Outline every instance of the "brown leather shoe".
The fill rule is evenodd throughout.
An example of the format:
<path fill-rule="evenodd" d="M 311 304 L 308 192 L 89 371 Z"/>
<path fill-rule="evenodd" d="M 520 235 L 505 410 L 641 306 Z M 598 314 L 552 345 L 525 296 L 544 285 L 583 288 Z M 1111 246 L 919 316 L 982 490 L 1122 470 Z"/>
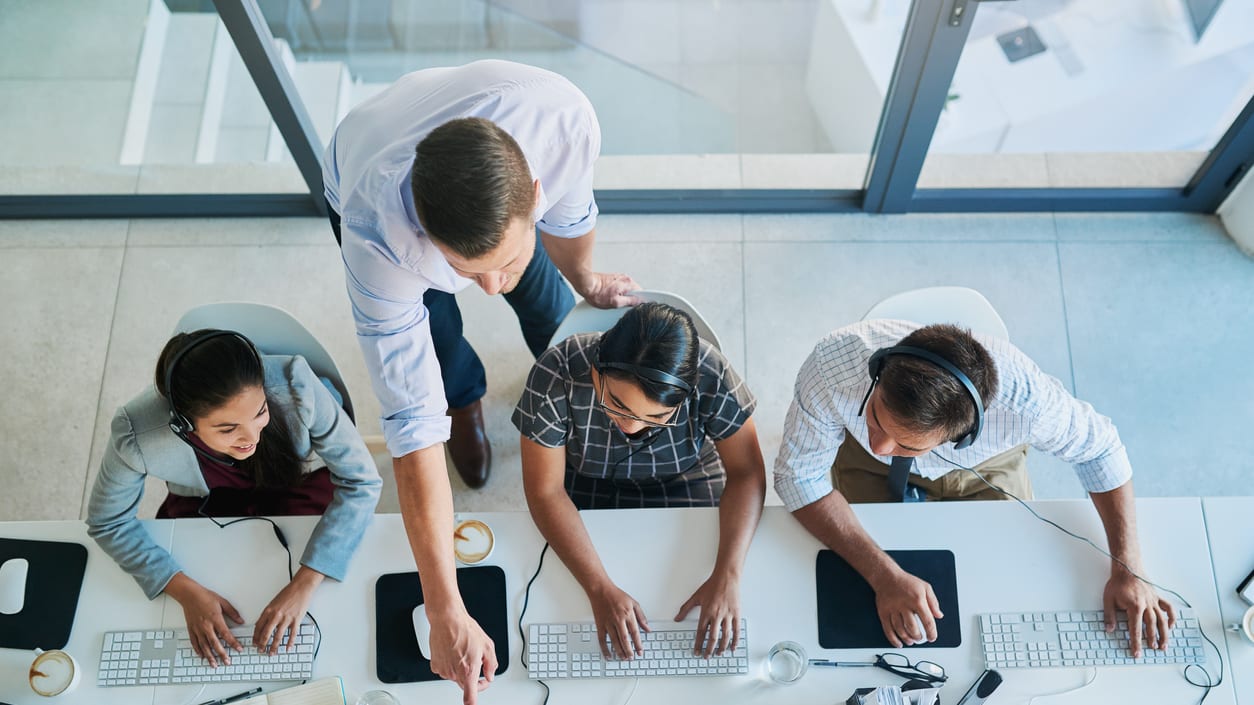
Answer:
<path fill-rule="evenodd" d="M 476 489 L 481 488 L 488 480 L 491 464 L 491 448 L 486 433 L 482 412 L 481 400 L 478 400 L 464 407 L 448 410 L 448 414 L 451 418 L 451 434 L 447 446 L 455 467 L 462 480 L 471 488 Z"/>

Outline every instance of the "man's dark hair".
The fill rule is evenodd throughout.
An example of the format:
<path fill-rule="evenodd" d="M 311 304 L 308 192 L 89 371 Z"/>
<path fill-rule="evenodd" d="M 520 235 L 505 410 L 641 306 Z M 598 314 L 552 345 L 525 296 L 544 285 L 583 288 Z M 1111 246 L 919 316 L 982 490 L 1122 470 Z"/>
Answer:
<path fill-rule="evenodd" d="M 601 335 L 598 352 L 598 363 L 617 363 L 631 365 L 662 372 L 681 379 L 692 388 L 696 387 L 698 379 L 699 338 L 690 314 L 660 302 L 646 302 L 631 309 L 612 327 Z M 649 399 L 664 406 L 675 406 L 682 402 L 689 393 L 677 386 L 651 380 L 622 370 L 607 368 L 599 370 L 607 377 L 631 381 L 638 385 Z"/>
<path fill-rule="evenodd" d="M 941 430 L 949 440 L 955 440 L 972 429 L 975 422 L 975 405 L 963 384 L 946 370 L 924 359 L 906 355 L 890 355 L 884 359 L 878 384 L 881 400 L 887 410 L 911 432 L 926 434 Z M 935 324 L 920 328 L 904 338 L 897 345 L 921 348 L 942 357 L 958 368 L 972 381 L 986 410 L 997 392 L 998 376 L 992 358 L 984 346 L 974 339 L 969 330 L 947 324 Z"/>
<path fill-rule="evenodd" d="M 445 123 L 431 132 L 416 146 L 412 172 L 412 189 L 417 216 L 428 236 L 464 258 L 474 259 L 489 253 L 498 246 L 510 221 L 515 218 L 530 218 L 535 206 L 534 183 L 525 157 L 516 141 L 494 123 L 482 118 L 458 118 Z"/>

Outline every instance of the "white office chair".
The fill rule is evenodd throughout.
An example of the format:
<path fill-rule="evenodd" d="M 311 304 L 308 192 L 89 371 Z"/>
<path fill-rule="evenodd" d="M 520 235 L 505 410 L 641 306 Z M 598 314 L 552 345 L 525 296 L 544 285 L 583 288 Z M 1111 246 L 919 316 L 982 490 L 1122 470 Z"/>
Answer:
<path fill-rule="evenodd" d="M 260 352 L 272 354 L 302 355 L 316 375 L 329 381 L 343 399 L 342 407 L 355 424 L 355 417 L 350 397 L 334 359 L 309 331 L 287 311 L 270 305 L 246 302 L 224 302 L 198 306 L 185 313 L 176 324 L 175 332 L 184 333 L 206 328 L 212 328 L 237 331 L 251 340 Z"/>
<path fill-rule="evenodd" d="M 549 348 L 575 334 L 589 332 L 602 332 L 609 329 L 628 311 L 629 307 L 613 309 L 598 309 L 582 299 L 565 317 L 549 342 Z M 683 297 L 667 292 L 642 290 L 633 293 L 644 302 L 657 302 L 666 304 L 688 313 L 692 319 L 699 337 L 721 351 L 721 343 L 709 325 L 690 303 Z"/>
<path fill-rule="evenodd" d="M 953 323 L 968 328 L 974 333 L 1009 341 L 1008 330 L 1003 320 L 985 297 L 975 290 L 964 287 L 931 287 L 912 290 L 893 295 L 872 306 L 861 319 L 902 319 L 926 325 L 937 323 Z"/>

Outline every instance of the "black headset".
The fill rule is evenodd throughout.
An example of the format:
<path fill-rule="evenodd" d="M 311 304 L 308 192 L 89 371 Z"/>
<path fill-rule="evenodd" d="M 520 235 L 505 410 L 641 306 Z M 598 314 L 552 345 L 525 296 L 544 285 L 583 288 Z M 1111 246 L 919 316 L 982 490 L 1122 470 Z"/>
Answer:
<path fill-rule="evenodd" d="M 597 370 L 610 369 L 624 371 L 654 382 L 670 385 L 678 388 L 686 394 L 692 394 L 693 387 L 681 378 L 659 370 L 626 363 L 606 362 L 600 361 L 598 356 Z"/>
<path fill-rule="evenodd" d="M 170 408 L 170 414 L 169 427 L 177 436 L 184 437 L 195 429 L 191 420 L 179 411 L 175 406 L 172 382 L 175 369 L 184 356 L 200 345 L 214 338 L 226 336 L 234 336 L 244 343 L 257 359 L 259 366 L 261 362 L 261 356 L 252 342 L 240 333 L 227 330 L 211 330 L 195 336 L 172 356 L 164 371 L 165 392 Z"/>
<path fill-rule="evenodd" d="M 971 429 L 953 441 L 955 449 L 963 449 L 972 445 L 978 437 L 982 429 L 984 420 L 984 407 L 980 396 L 973 382 L 958 367 L 939 355 L 921 348 L 909 346 L 895 346 L 879 349 L 871 355 L 868 366 L 871 379 L 871 385 L 862 402 L 859 412 L 861 416 L 878 381 L 886 358 L 893 355 L 909 356 L 924 360 L 946 371 L 958 380 L 966 390 L 973 401 L 975 412 L 975 419 Z"/>

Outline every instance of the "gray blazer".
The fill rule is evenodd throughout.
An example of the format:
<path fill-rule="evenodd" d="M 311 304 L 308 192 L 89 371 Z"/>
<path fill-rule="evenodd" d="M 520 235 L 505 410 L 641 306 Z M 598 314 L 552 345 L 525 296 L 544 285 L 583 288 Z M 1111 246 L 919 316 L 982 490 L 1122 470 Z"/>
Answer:
<path fill-rule="evenodd" d="M 151 387 L 118 409 L 112 421 L 111 437 L 94 484 L 88 508 L 88 534 L 138 583 L 150 599 L 157 597 L 180 568 L 172 556 L 156 544 L 136 516 L 147 474 L 165 480 L 173 493 L 186 496 L 206 496 L 209 492 L 193 449 L 169 429 L 169 404 Z M 344 579 L 350 559 L 373 516 L 382 484 L 374 462 L 353 423 L 301 356 L 263 356 L 266 396 L 288 413 L 297 453 L 305 458 L 313 451 L 327 464 L 335 488 L 333 500 L 315 528 L 300 563 L 338 581 Z"/>

